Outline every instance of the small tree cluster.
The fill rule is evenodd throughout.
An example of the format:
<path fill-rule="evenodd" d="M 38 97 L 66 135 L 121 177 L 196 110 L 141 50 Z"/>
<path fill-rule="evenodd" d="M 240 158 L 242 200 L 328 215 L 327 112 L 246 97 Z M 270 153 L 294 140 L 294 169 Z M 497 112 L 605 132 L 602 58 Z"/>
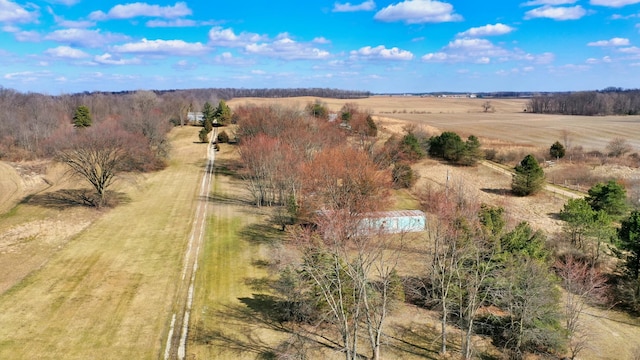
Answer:
<path fill-rule="evenodd" d="M 441 158 L 454 163 L 464 165 L 474 165 L 484 156 L 480 148 L 481 145 L 477 137 L 470 135 L 466 141 L 462 140 L 459 135 L 453 132 L 444 132 L 438 136 L 434 136 L 429 139 L 429 156 Z"/>
<path fill-rule="evenodd" d="M 447 327 L 452 320 L 463 330 L 462 357 L 466 359 L 472 358 L 474 353 L 472 338 L 478 331 L 478 324 L 483 324 L 482 332 L 491 336 L 495 345 L 504 348 L 511 358 L 522 359 L 529 353 L 561 353 L 565 340 L 559 309 L 559 293 L 549 265 L 550 253 L 546 248 L 546 236 L 540 231 L 534 230 L 528 223 L 522 222 L 510 230 L 506 228 L 503 208 L 482 205 L 476 214 L 472 210 L 477 208 L 469 201 L 451 201 L 462 196 L 455 188 L 441 196 L 432 196 L 424 200 L 435 212 L 435 218 L 429 220 L 428 243 L 433 244 L 426 259 L 427 274 L 424 280 L 413 293 L 423 294 L 425 303 L 435 307 L 440 313 L 441 347 L 440 352 L 443 356 L 448 352 L 447 341 Z M 501 310 L 498 314 L 484 315 L 478 310 L 493 306 Z"/>

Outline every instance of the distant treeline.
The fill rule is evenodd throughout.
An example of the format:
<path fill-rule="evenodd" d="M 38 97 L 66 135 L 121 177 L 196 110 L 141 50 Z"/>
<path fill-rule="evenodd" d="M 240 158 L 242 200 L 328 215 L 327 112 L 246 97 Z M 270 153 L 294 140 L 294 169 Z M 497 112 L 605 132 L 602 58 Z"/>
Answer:
<path fill-rule="evenodd" d="M 268 98 L 300 97 L 305 96 L 342 99 L 353 99 L 370 97 L 372 93 L 368 91 L 335 89 L 325 88 L 275 88 L 255 89 L 233 88 L 206 88 L 202 89 L 187 89 L 159 90 L 153 91 L 158 95 L 162 95 L 166 93 L 182 93 L 190 97 L 203 100 L 214 99 L 220 99 L 229 100 L 235 98 L 249 97 Z M 111 92 L 108 94 L 124 94 L 133 93 L 136 91 L 125 91 L 121 92 Z M 76 95 L 86 95 L 90 93 L 82 93 Z"/>
<path fill-rule="evenodd" d="M 598 91 L 590 91 L 567 93 L 557 93 L 535 96 L 531 98 L 526 107 L 526 111 L 535 113 L 573 115 L 585 115 L 589 116 L 598 115 L 635 115 L 640 114 L 640 89 L 625 90 L 618 88 L 608 88 Z"/>

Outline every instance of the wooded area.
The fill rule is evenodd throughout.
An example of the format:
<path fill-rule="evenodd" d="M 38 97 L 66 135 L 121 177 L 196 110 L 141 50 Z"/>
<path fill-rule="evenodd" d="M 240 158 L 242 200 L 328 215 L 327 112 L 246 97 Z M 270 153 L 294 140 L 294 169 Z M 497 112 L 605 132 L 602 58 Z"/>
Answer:
<path fill-rule="evenodd" d="M 640 90 L 625 90 L 614 88 L 610 88 L 600 91 L 590 91 L 552 94 L 548 95 L 534 96 L 529 102 L 527 106 L 526 111 L 534 113 L 571 115 L 635 115 L 640 113 Z"/>

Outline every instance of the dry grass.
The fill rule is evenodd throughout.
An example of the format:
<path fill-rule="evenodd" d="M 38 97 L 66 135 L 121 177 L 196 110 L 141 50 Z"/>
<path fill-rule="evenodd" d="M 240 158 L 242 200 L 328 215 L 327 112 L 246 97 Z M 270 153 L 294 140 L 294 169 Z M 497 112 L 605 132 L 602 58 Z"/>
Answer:
<path fill-rule="evenodd" d="M 596 117 L 529 114 L 523 111 L 527 103 L 526 99 L 465 99 L 422 97 L 391 97 L 375 96 L 370 98 L 353 100 L 323 99 L 331 111 L 337 111 L 347 102 L 356 103 L 361 109 L 370 110 L 383 124 L 386 118 L 396 124 L 402 119 L 402 125 L 410 123 L 442 131 L 455 131 L 465 137 L 471 134 L 483 138 L 483 142 L 495 141 L 515 146 L 522 146 L 548 149 L 555 141 L 565 142 L 565 134 L 570 147 L 581 146 L 587 151 L 595 149 L 603 150 L 609 141 L 617 137 L 626 138 L 635 151 L 640 150 L 640 116 L 616 116 Z M 317 100 L 311 96 L 298 98 L 270 99 L 247 98 L 235 99 L 229 102 L 230 106 L 247 103 L 262 104 L 278 104 L 302 108 L 308 103 Z M 488 100 L 494 105 L 495 112 L 483 113 L 482 104 Z"/>
<path fill-rule="evenodd" d="M 189 216 L 193 215 L 197 184 L 201 176 L 204 152 L 199 144 L 192 144 L 197 137 L 197 128 L 176 129 L 171 135 L 174 145 L 174 159 L 166 170 L 141 178 L 135 183 L 120 183 L 117 189 L 128 196 L 129 202 L 98 215 L 95 210 L 77 207 L 58 210 L 40 205 L 21 204 L 12 213 L 0 220 L 0 227 L 9 225 L 12 230 L 23 226 L 28 237 L 18 237 L 13 247 L 18 251 L 5 254 L 14 261 L 31 256 L 41 256 L 39 261 L 33 264 L 27 276 L 17 280 L 0 298 L 0 358 L 42 359 L 133 358 L 157 358 L 161 352 L 170 316 L 175 284 L 180 275 L 182 257 L 190 228 Z M 61 238 L 47 236 L 50 224 L 61 222 L 56 226 L 67 231 Z M 88 222 L 91 226 L 73 226 Z M 36 226 L 35 221 L 45 226 Z M 43 248 L 45 256 L 39 254 Z M 52 238 L 54 242 L 47 247 Z"/>

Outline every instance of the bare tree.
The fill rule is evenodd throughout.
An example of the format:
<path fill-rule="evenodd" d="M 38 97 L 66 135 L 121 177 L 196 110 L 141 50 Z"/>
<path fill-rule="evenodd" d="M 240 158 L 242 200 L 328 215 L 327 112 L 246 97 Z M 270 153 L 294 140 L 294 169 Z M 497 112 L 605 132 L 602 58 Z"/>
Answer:
<path fill-rule="evenodd" d="M 609 156 L 614 157 L 619 157 L 631 151 L 632 149 L 628 142 L 625 138 L 618 137 L 614 138 L 608 143 L 606 148 Z"/>
<path fill-rule="evenodd" d="M 571 255 L 570 255 L 556 261 L 555 266 L 556 271 L 562 282 L 563 287 L 566 291 L 563 308 L 565 325 L 568 334 L 570 358 L 575 359 L 578 354 L 587 347 L 590 341 L 590 335 L 586 330 L 581 320 L 586 304 L 601 304 L 607 301 L 606 297 L 608 290 L 606 278 L 598 269 L 585 262 L 581 262 L 577 260 Z"/>
<path fill-rule="evenodd" d="M 56 159 L 69 166 L 71 172 L 89 182 L 96 192 L 96 198 L 87 197 L 83 200 L 98 208 L 105 204 L 105 192 L 113 183 L 119 173 L 131 165 L 127 160 L 128 156 L 128 150 L 135 146 L 135 141 L 131 135 L 113 125 L 105 126 L 86 129 L 78 129 L 68 140 L 64 147 L 57 152 Z"/>

